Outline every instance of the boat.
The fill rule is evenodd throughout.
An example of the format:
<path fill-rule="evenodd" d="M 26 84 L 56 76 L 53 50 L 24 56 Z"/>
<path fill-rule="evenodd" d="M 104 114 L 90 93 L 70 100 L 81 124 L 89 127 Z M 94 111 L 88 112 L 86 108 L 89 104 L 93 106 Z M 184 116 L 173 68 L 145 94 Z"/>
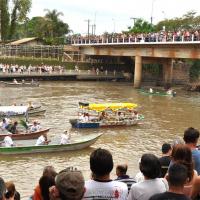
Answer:
<path fill-rule="evenodd" d="M 153 96 L 164 96 L 175 97 L 176 96 L 176 92 L 173 91 L 172 93 L 168 93 L 165 91 L 161 91 L 155 90 L 155 89 L 151 91 L 148 89 L 139 89 L 139 92 L 144 95 Z"/>
<path fill-rule="evenodd" d="M 136 109 L 138 105 L 133 103 L 115 103 L 97 104 L 81 103 L 80 101 L 79 106 L 79 113 L 83 114 L 87 113 L 89 115 L 88 119 L 84 120 L 79 117 L 75 119 L 70 119 L 70 122 L 73 128 L 96 128 L 111 127 L 126 126 L 130 126 L 138 124 L 144 117 L 143 115 L 139 114 L 135 111 L 135 107 Z"/>
<path fill-rule="evenodd" d="M 32 145 L 15 146 L 11 147 L 0 147 L 0 155 L 7 155 L 26 154 L 47 153 L 56 152 L 62 152 L 69 151 L 80 150 L 88 147 L 95 143 L 102 135 L 103 134 L 93 134 L 89 135 L 83 136 L 77 139 L 75 139 L 71 142 L 67 144 L 59 145 L 61 144 L 52 144 L 36 146 Z"/>
<path fill-rule="evenodd" d="M 15 140 L 24 140 L 35 139 L 42 135 L 42 134 L 47 133 L 48 133 L 50 129 L 41 129 L 41 130 L 34 132 L 21 132 L 17 134 L 12 134 L 12 139 Z M 11 133 L 7 131 L 6 130 L 6 134 L 3 130 L 3 133 L 0 133 L 0 140 L 2 140 L 7 136 L 11 135 Z"/>
<path fill-rule="evenodd" d="M 4 87 L 39 87 L 39 82 L 16 82 L 18 83 L 11 82 L 7 82 L 1 81 L 1 85 Z"/>
<path fill-rule="evenodd" d="M 28 106 L 0 106 L 0 118 L 6 118 L 4 117 L 13 118 L 15 117 L 16 118 L 20 117 L 19 118 L 25 117 L 27 118 L 29 116 L 34 116 L 43 115 L 46 111 L 45 109 L 41 109 L 41 107 L 38 107 L 40 106 L 31 109 L 30 110 Z"/>

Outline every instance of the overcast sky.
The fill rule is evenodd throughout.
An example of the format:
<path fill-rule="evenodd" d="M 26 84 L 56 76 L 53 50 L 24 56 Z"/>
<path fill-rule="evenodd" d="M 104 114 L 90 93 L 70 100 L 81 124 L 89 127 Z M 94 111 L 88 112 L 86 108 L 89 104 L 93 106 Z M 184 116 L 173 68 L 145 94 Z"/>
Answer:
<path fill-rule="evenodd" d="M 200 14 L 200 0 L 32 0 L 32 6 L 31 11 L 29 15 L 30 18 L 34 16 L 44 16 L 45 14 L 44 8 L 51 10 L 55 9 L 60 12 L 63 12 L 64 16 L 61 16 L 61 18 L 64 22 L 68 23 L 71 30 L 75 33 L 87 34 L 88 28 L 88 24 L 86 20 L 90 19 L 90 24 L 96 24 L 96 33 L 101 34 L 105 32 L 120 32 L 123 30 L 127 30 L 127 27 L 133 25 L 133 20 L 130 18 L 142 18 L 150 22 L 151 16 L 154 24 L 163 19 L 168 18 L 180 17 L 187 12 L 192 10 L 196 11 L 199 16 Z M 92 31 L 92 27 L 90 27 L 90 32 Z"/>

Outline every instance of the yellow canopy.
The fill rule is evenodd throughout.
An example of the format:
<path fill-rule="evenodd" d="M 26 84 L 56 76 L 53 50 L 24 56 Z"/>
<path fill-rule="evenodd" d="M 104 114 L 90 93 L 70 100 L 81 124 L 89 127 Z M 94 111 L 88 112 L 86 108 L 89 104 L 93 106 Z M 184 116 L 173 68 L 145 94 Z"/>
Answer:
<path fill-rule="evenodd" d="M 139 105 L 132 103 L 106 103 L 104 104 L 90 104 L 85 106 L 83 105 L 80 106 L 80 108 L 83 108 L 96 111 L 99 112 L 110 109 L 114 111 L 120 110 L 121 109 L 125 109 L 125 108 L 130 110 L 135 108 Z"/>

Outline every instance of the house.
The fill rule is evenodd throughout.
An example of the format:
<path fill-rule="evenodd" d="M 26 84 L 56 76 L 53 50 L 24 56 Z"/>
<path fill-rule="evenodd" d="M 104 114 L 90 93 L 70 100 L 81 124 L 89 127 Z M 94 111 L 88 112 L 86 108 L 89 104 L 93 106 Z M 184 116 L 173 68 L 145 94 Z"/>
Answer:
<path fill-rule="evenodd" d="M 11 42 L 6 45 L 24 45 L 31 46 L 40 45 L 44 45 L 44 41 L 41 39 L 36 37 L 33 37 L 29 38 L 25 38 Z"/>

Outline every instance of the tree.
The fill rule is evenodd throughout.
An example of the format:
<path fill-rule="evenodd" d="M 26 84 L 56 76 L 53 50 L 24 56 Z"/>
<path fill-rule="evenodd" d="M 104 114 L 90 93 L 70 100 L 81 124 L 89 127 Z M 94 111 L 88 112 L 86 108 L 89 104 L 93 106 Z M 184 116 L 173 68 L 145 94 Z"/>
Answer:
<path fill-rule="evenodd" d="M 9 37 L 11 40 L 16 30 L 17 23 L 23 22 L 23 21 L 26 17 L 27 14 L 30 10 L 32 1 L 30 0 L 12 0 L 13 8 L 11 12 L 11 21 L 10 26 Z"/>
<path fill-rule="evenodd" d="M 0 29 L 1 33 L 0 34 L 1 34 L 1 38 L 3 41 L 7 39 L 8 38 L 9 24 L 9 19 L 8 4 L 8 0 L 1 0 L 0 3 L 0 12 L 1 10 L 0 15 L 1 22 L 0 25 L 1 25 Z"/>
<path fill-rule="evenodd" d="M 132 33 L 149 33 L 153 31 L 154 29 L 153 25 L 150 23 L 149 23 L 146 21 L 140 18 L 139 18 L 137 19 L 136 19 L 133 27 L 129 27 L 129 31 L 127 32 Z"/>

